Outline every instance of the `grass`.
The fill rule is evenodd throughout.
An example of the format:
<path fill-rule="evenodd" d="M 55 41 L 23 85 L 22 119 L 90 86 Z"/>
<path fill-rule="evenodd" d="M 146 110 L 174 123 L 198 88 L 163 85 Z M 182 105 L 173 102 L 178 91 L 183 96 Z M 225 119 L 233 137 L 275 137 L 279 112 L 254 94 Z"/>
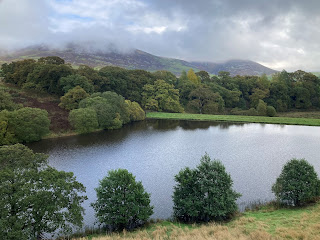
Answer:
<path fill-rule="evenodd" d="M 176 113 L 151 112 L 147 113 L 147 118 L 152 119 L 163 119 L 186 120 L 210 121 L 240 122 L 257 123 L 279 124 L 290 125 L 299 125 L 316 126 L 320 126 L 320 119 L 301 118 L 283 117 L 275 117 L 255 116 L 251 116 L 229 115 L 218 115 L 198 114 Z"/>
<path fill-rule="evenodd" d="M 319 203 L 302 208 L 276 208 L 275 205 L 268 205 L 254 211 L 248 211 L 229 222 L 225 223 L 213 223 L 197 225 L 173 223 L 168 221 L 164 221 L 147 225 L 145 227 L 132 232 L 127 232 L 115 233 L 107 235 L 92 235 L 85 238 L 79 238 L 78 240 L 85 240 L 89 239 L 96 240 L 127 239 L 137 240 L 144 239 L 200 239 L 210 239 L 233 240 L 237 239 L 242 240 L 250 239 L 254 240 L 277 239 L 320 239 L 320 203 Z"/>

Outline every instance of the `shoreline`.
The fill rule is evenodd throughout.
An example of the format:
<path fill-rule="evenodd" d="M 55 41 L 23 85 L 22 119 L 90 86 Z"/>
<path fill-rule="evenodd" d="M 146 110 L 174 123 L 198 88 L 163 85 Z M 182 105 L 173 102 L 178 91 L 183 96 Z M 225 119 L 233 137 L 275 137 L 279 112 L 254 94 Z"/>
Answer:
<path fill-rule="evenodd" d="M 227 122 L 242 123 L 253 123 L 272 124 L 291 125 L 314 126 L 320 126 L 320 119 L 306 118 L 301 118 L 279 117 L 253 116 L 233 115 L 219 115 L 199 114 L 177 113 L 152 112 L 151 112 L 146 113 L 146 119 L 157 119 L 178 120 L 182 120 L 205 121 Z"/>

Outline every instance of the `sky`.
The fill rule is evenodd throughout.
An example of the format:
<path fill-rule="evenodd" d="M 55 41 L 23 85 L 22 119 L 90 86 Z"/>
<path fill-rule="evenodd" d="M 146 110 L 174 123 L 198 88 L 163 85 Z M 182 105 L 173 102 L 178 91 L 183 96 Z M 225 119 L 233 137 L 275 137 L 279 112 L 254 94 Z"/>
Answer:
<path fill-rule="evenodd" d="M 277 70 L 294 71 L 300 69 L 307 71 L 320 71 L 320 0 L 149 0 L 0 0 L 0 50 L 10 50 L 37 44 L 44 44 L 55 47 L 64 47 L 66 43 L 72 42 L 80 44 L 89 49 L 96 49 L 108 51 L 111 47 L 123 52 L 139 49 L 160 56 L 176 58 L 191 61 L 200 61 L 221 62 L 232 59 L 243 59 L 255 61 Z"/>

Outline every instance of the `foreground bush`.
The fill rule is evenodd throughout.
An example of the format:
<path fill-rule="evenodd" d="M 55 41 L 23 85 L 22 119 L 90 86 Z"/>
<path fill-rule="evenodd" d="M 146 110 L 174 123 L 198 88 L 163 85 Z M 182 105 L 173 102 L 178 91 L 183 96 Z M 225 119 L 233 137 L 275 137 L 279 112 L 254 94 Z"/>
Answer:
<path fill-rule="evenodd" d="M 320 182 L 316 173 L 313 166 L 309 164 L 306 160 L 302 159 L 293 159 L 285 164 L 280 175 L 277 179 L 275 184 L 272 186 L 272 190 L 275 194 L 278 199 L 282 202 L 289 205 L 299 206 L 304 204 L 314 199 L 320 195 Z"/>
<path fill-rule="evenodd" d="M 203 221 L 207 222 L 211 220 L 223 220 L 228 218 L 237 211 L 236 200 L 242 195 L 232 190 L 232 186 L 233 182 L 230 176 L 226 171 L 222 163 L 218 161 L 211 161 L 210 157 L 207 154 L 201 158 L 201 162 L 196 169 L 192 169 L 186 168 L 182 170 L 175 177 L 177 184 L 174 188 L 173 200 L 174 202 L 174 217 L 183 222 L 198 222 Z"/>
<path fill-rule="evenodd" d="M 97 201 L 92 204 L 97 216 L 98 220 L 102 223 L 113 229 L 119 230 L 126 229 L 131 229 L 141 225 L 153 214 L 153 206 L 150 206 L 150 194 L 146 193 L 141 182 L 136 182 L 134 176 L 125 169 L 120 169 L 118 170 L 110 171 L 106 177 L 100 181 L 100 186 L 96 188 L 97 196 Z"/>

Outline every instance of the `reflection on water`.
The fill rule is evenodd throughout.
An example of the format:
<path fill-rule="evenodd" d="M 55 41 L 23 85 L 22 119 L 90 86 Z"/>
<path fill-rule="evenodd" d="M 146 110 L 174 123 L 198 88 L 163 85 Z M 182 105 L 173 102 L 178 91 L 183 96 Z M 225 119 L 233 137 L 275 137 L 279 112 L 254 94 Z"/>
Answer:
<path fill-rule="evenodd" d="M 78 181 L 82 182 L 87 188 L 88 201 L 85 202 L 86 213 L 85 224 L 92 226 L 95 220 L 94 213 L 90 205 L 96 198 L 94 189 L 110 169 L 125 168 L 135 175 L 137 180 L 142 182 L 147 191 L 151 193 L 151 200 L 155 210 L 154 218 L 167 218 L 171 216 L 172 210 L 172 194 L 174 183 L 174 176 L 184 167 L 194 167 L 198 164 L 201 157 L 206 152 L 213 158 L 221 160 L 232 177 L 235 190 L 243 195 L 238 201 L 240 208 L 244 208 L 248 202 L 266 201 L 275 198 L 271 192 L 271 187 L 285 162 L 293 157 L 306 159 L 315 166 L 316 172 L 320 172 L 319 156 L 320 136 L 320 127 L 272 125 L 268 124 L 235 124 L 227 123 L 168 120 L 148 120 L 127 125 L 118 130 L 107 131 L 77 136 L 45 140 L 27 145 L 35 151 L 49 154 L 49 164 L 61 170 L 74 172 Z"/>

